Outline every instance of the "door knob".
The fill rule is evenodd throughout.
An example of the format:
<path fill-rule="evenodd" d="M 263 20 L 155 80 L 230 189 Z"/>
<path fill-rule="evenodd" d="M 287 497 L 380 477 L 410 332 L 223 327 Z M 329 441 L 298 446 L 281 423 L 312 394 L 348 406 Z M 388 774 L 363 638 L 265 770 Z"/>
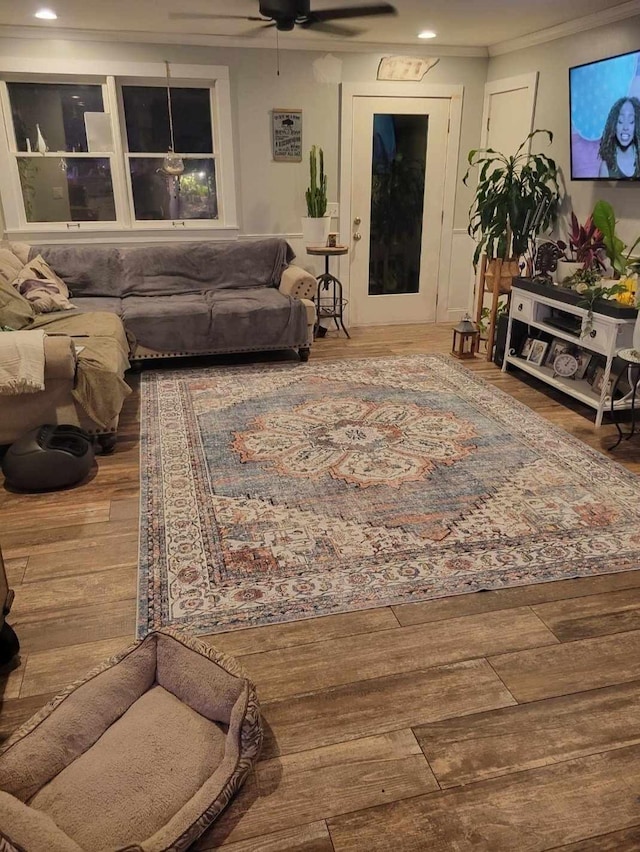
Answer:
<path fill-rule="evenodd" d="M 362 220 L 361 219 L 360 217 L 355 217 L 353 221 L 353 223 L 355 226 L 359 226 L 360 225 Z"/>
<path fill-rule="evenodd" d="M 358 241 L 361 240 L 362 236 L 359 232 L 355 232 L 353 235 L 353 239 L 354 241 Z"/>

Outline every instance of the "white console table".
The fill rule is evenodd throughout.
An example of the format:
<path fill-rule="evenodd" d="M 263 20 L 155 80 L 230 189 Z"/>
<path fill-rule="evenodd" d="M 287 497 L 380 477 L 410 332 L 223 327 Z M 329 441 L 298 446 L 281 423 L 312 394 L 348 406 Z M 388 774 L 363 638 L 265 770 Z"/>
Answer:
<path fill-rule="evenodd" d="M 589 310 L 553 297 L 552 289 L 516 278 L 512 288 L 504 358 L 502 370 L 506 372 L 508 365 L 513 365 L 586 404 L 596 410 L 595 426 L 601 426 L 604 410 L 611 410 L 612 404 L 608 392 L 612 363 L 617 351 L 631 347 L 635 322 L 635 311 L 630 309 L 616 310 L 612 304 L 614 316 L 594 311 L 592 329 L 581 336 Z M 587 381 L 556 376 L 551 366 L 537 365 L 519 356 L 511 344 L 514 320 L 559 339 L 568 341 L 584 350 L 604 356 L 605 360 L 604 374 L 601 393 L 596 393 Z M 581 326 L 574 331 L 564 330 L 556 325 L 559 317 L 576 317 Z M 630 390 L 626 395 L 613 401 L 613 410 L 629 410 L 632 406 L 632 395 Z"/>

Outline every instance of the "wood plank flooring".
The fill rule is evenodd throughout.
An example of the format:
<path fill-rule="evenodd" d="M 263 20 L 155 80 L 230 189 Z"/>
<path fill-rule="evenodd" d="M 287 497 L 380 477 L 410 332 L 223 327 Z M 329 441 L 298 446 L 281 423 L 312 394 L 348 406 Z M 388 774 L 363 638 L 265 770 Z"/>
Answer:
<path fill-rule="evenodd" d="M 640 570 L 462 596 L 215 635 L 206 640 L 237 656 L 255 680 L 263 705 L 266 734 L 261 760 L 234 802 L 196 847 L 203 851 L 222 847 L 229 852 L 589 852 L 639 852 L 640 843 Z M 135 622 L 138 504 L 138 380 L 130 377 L 134 392 L 125 404 L 116 454 L 100 459 L 90 481 L 70 490 L 46 495 L 20 495 L 0 487 L 0 539 L 16 598 L 10 620 L 23 640 L 20 664 L 0 675 L 0 741 L 55 693 L 133 638 Z M 521 374 L 504 374 L 481 357 L 466 366 L 606 456 L 616 434 L 611 425 L 595 430 L 592 411 Z M 313 345 L 312 360 L 449 351 L 451 327 L 415 325 L 352 330 L 351 341 L 333 331 Z M 622 443 L 612 458 L 640 474 L 640 439 Z"/>

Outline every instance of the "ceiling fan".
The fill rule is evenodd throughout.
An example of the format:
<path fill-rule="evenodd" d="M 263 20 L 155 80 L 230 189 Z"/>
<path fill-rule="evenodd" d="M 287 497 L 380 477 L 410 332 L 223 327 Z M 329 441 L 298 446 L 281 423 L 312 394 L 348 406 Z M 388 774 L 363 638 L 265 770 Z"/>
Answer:
<path fill-rule="evenodd" d="M 306 29 L 312 28 L 317 31 L 347 37 L 359 34 L 362 30 L 334 25 L 333 21 L 364 17 L 397 14 L 396 9 L 388 3 L 381 3 L 359 6 L 340 7 L 315 11 L 310 10 L 310 0 L 259 0 L 259 16 L 230 15 L 224 14 L 178 12 L 169 14 L 171 18 L 197 20 L 207 19 L 226 20 L 243 20 L 260 23 L 265 27 L 275 27 L 279 31 L 291 31 L 296 26 Z"/>

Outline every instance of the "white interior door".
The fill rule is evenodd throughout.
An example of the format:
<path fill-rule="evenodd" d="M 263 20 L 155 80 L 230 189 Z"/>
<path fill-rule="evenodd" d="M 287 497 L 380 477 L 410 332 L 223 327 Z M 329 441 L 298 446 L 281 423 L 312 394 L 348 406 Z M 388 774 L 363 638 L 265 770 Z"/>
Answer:
<path fill-rule="evenodd" d="M 481 147 L 490 147 L 508 155 L 513 154 L 533 128 L 533 122 L 537 84 L 537 73 L 492 81 L 486 84 L 483 114 L 483 130 Z"/>
<path fill-rule="evenodd" d="M 356 325 L 367 325 L 435 321 L 443 214 L 450 98 L 356 96 L 353 100 L 353 128 L 351 158 L 351 221 L 349 225 L 351 322 Z"/>

